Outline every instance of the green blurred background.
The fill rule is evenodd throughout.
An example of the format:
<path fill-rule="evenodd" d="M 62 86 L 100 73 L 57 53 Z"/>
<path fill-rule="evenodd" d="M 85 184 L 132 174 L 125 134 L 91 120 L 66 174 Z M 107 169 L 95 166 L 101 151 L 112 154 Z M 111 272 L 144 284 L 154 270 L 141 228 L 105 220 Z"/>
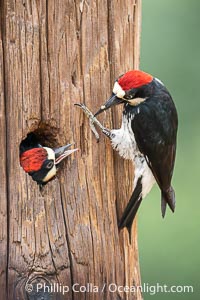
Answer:
<path fill-rule="evenodd" d="M 159 293 L 153 296 L 144 292 L 144 299 L 174 300 L 179 299 L 196 300 L 200 299 L 200 204 L 200 199 L 198 191 L 200 166 L 200 141 L 199 137 L 200 123 L 200 37 L 200 0 L 143 0 L 142 36 L 141 47 L 141 69 L 150 73 L 162 80 L 170 91 L 175 101 L 179 116 L 178 148 L 173 183 L 176 193 L 177 207 L 174 215 L 168 210 L 165 219 L 162 219 L 160 209 L 160 192 L 155 186 L 143 203 L 139 213 L 139 247 L 142 282 L 151 285 L 159 284 L 176 285 L 193 285 L 195 293 Z"/>

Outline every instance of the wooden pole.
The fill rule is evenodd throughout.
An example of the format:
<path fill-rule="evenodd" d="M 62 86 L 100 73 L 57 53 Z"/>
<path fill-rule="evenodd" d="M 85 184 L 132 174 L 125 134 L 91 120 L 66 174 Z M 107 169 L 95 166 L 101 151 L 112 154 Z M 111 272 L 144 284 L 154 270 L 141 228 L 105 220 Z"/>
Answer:
<path fill-rule="evenodd" d="M 130 245 L 127 231 L 118 232 L 117 221 L 132 192 L 133 170 L 131 163 L 123 160 L 112 150 L 109 140 L 102 136 L 99 144 L 97 144 L 88 126 L 88 122 L 79 109 L 73 105 L 77 102 L 83 102 L 95 112 L 110 94 L 115 77 L 122 73 L 139 65 L 139 48 L 141 0 L 98 1 L 42 0 L 2 0 L 0 9 L 1 19 L 0 44 L 0 130 L 1 153 L 0 166 L 1 173 L 0 196 L 0 275 L 1 299 L 74 299 L 142 299 L 140 291 L 129 293 L 119 291 L 113 292 L 109 291 L 110 283 L 119 286 L 131 286 L 140 284 L 140 276 L 138 258 L 137 231 L 135 222 L 132 231 L 132 245 Z M 30 131 L 35 131 L 43 140 L 45 145 L 58 146 L 74 141 L 80 149 L 79 153 L 73 154 L 62 166 L 57 178 L 49 183 L 41 193 L 38 186 L 22 169 L 19 164 L 19 143 Z M 120 127 L 121 108 L 117 107 L 113 116 L 111 111 L 99 118 L 108 128 Z M 90 283 L 90 292 L 74 292 L 71 287 L 80 290 L 80 286 L 88 287 Z M 47 286 L 46 290 L 37 290 L 40 283 Z M 70 290 L 64 293 L 62 288 L 68 286 Z M 91 291 L 96 285 L 100 291 Z"/>

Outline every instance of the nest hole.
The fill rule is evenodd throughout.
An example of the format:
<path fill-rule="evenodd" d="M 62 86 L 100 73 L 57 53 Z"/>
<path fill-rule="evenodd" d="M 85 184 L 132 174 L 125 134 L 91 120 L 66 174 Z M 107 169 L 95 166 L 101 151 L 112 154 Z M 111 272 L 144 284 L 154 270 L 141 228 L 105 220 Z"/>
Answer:
<path fill-rule="evenodd" d="M 48 147 L 52 148 L 57 147 L 59 143 L 58 138 L 58 132 L 59 132 L 58 128 L 57 128 L 46 123 L 40 122 L 38 126 L 29 132 L 25 138 L 21 141 L 20 146 L 20 152 L 22 152 L 28 149 L 34 148 L 35 147 L 39 144 L 44 147 Z"/>

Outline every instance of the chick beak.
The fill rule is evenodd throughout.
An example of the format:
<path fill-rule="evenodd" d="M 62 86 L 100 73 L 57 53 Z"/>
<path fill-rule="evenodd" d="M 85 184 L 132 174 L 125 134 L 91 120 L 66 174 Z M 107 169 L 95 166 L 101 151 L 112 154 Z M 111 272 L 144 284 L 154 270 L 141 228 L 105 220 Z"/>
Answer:
<path fill-rule="evenodd" d="M 123 103 L 123 100 L 119 98 L 113 93 L 109 99 L 108 99 L 104 105 L 102 105 L 100 109 L 96 112 L 94 116 L 96 117 L 99 114 L 108 109 L 112 106 L 122 103 Z"/>
<path fill-rule="evenodd" d="M 76 149 L 66 150 L 69 148 L 74 144 L 69 144 L 55 149 L 53 149 L 55 154 L 55 165 L 57 165 L 65 158 L 74 152 L 78 150 L 76 147 Z"/>

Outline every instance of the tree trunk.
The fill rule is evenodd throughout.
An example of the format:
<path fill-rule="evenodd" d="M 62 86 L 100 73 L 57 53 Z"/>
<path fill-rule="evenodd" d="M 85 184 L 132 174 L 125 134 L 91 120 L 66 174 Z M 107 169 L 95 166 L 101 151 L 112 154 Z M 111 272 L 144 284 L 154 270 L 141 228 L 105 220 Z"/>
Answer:
<path fill-rule="evenodd" d="M 110 94 L 115 77 L 131 68 L 138 68 L 139 60 L 139 48 L 141 0 L 98 0 L 94 1 L 86 0 L 79 1 L 61 0 L 1 0 L 0 65 L 0 95 L 1 99 L 0 128 L 1 155 L 0 164 L 1 174 L 0 197 L 0 275 L 1 299 L 31 299 L 142 299 L 140 291 L 130 292 L 108 291 L 111 283 L 121 286 L 140 285 L 140 276 L 138 258 L 137 231 L 135 222 L 132 231 L 132 242 L 130 246 L 127 229 L 118 232 L 117 221 L 132 192 L 133 168 L 130 162 L 125 161 L 113 152 L 110 142 L 102 134 L 99 144 L 94 138 L 88 125 L 88 121 L 73 103 L 84 102 L 94 113 Z M 24 172 L 19 163 L 19 143 L 32 130 L 42 138 L 46 146 L 59 146 L 73 141 L 80 150 L 63 163 L 56 179 L 48 183 L 41 192 L 35 182 Z M 111 110 L 98 118 L 109 128 L 116 128 L 120 126 L 122 108 L 118 107 L 112 115 Z M 73 292 L 72 286 L 79 291 L 81 285 L 88 288 L 86 292 Z"/>

